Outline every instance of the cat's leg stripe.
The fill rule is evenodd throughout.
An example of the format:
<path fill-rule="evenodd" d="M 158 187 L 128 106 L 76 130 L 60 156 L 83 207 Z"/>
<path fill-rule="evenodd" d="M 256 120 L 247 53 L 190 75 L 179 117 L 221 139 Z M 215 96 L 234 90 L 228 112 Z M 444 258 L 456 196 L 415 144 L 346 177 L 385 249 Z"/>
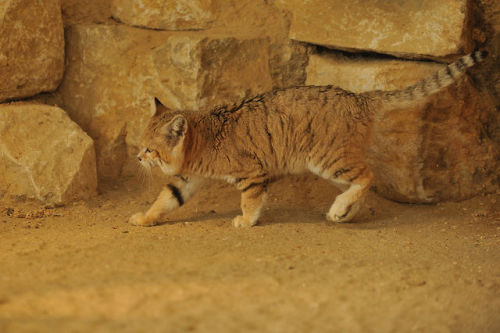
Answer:
<path fill-rule="evenodd" d="M 251 183 L 241 190 L 243 192 L 245 192 L 250 189 L 256 186 L 265 185 L 267 185 L 267 181 L 263 182 L 259 182 Z"/>
<path fill-rule="evenodd" d="M 334 177 L 337 178 L 341 175 L 343 174 L 351 171 L 351 169 L 347 169 L 341 168 L 334 172 Z"/>
<path fill-rule="evenodd" d="M 184 204 L 184 200 L 180 191 L 177 187 L 171 184 L 168 184 L 168 187 L 171 191 L 174 197 L 175 197 L 178 202 L 179 206 L 181 206 Z"/>
<path fill-rule="evenodd" d="M 179 179 L 185 183 L 188 183 L 189 181 L 189 179 L 181 175 L 176 175 L 175 177 Z"/>

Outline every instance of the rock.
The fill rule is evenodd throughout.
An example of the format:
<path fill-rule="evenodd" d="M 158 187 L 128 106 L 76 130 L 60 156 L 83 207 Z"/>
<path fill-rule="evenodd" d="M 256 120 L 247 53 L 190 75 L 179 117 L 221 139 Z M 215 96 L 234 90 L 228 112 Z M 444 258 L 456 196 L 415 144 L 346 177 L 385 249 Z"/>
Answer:
<path fill-rule="evenodd" d="M 240 101 L 271 89 L 272 83 L 269 67 L 269 42 L 263 38 L 240 39 L 231 37 L 205 37 L 201 35 L 184 36 L 180 35 L 172 35 L 166 39 L 162 46 L 155 49 L 152 53 L 153 67 L 164 92 L 160 96 L 171 108 L 180 109 L 197 110 L 211 108 L 217 105 Z"/>
<path fill-rule="evenodd" d="M 299 85 L 303 85 L 306 77 L 305 72 L 305 68 L 307 64 L 309 48 L 307 44 L 290 40 L 288 36 L 290 18 L 288 12 L 280 9 L 273 5 L 270 1 L 264 0 L 216 0 L 217 20 L 212 23 L 211 31 L 222 35 L 227 34 L 229 30 L 233 36 L 241 36 L 237 38 L 265 38 L 269 40 L 270 46 L 269 65 L 274 88 L 282 88 Z"/>
<path fill-rule="evenodd" d="M 44 91 L 51 91 L 56 89 L 62 77 L 64 69 L 64 34 L 59 0 L 35 0 L 31 1 L 25 0 L 4 0 L 0 5 L 0 101 L 17 98 L 31 96 Z"/>
<path fill-rule="evenodd" d="M 71 118 L 95 140 L 98 173 L 101 178 L 113 178 L 120 174 L 122 165 L 127 156 L 126 135 L 134 134 L 134 143 L 139 139 L 139 130 L 145 126 L 149 117 L 148 111 L 152 92 L 148 93 L 150 70 L 144 66 L 149 51 L 146 40 L 151 39 L 151 32 L 119 26 L 91 25 L 75 25 L 66 29 L 66 53 L 67 65 L 64 78 L 57 92 L 58 98 Z"/>
<path fill-rule="evenodd" d="M 498 186 L 499 160 L 499 151 L 490 138 L 485 135 L 484 120 L 496 111 L 492 101 L 472 85 L 470 79 L 466 78 L 427 99 L 417 102 L 411 107 L 386 112 L 374 125 L 372 142 L 368 147 L 368 157 L 375 176 L 374 187 L 379 194 L 396 201 L 417 203 L 447 200 L 461 200 L 483 192 L 492 191 Z M 376 90 L 390 90 L 403 88 L 420 80 L 443 66 L 439 64 L 385 59 L 379 59 L 343 56 L 338 54 L 328 55 L 312 55 L 307 69 L 308 77 L 306 83 L 313 85 L 324 85 L 331 84 L 357 92 Z"/>
<path fill-rule="evenodd" d="M 122 25 L 107 26 L 101 25 L 74 25 L 67 30 L 67 67 L 64 79 L 58 92 L 65 110 L 96 142 L 97 163 L 99 176 L 103 178 L 114 178 L 119 176 L 123 165 L 130 154 L 135 154 L 142 132 L 151 116 L 152 99 L 155 95 L 166 105 L 174 109 L 197 110 L 212 107 L 219 104 L 235 102 L 271 89 L 272 81 L 269 72 L 269 41 L 264 38 L 234 38 L 221 35 L 187 32 L 169 32 L 138 29 Z"/>
<path fill-rule="evenodd" d="M 482 7 L 475 20 L 476 25 L 475 30 L 480 32 L 480 36 L 485 33 L 484 39 L 480 38 L 480 42 L 484 42 L 483 48 L 489 51 L 489 57 L 478 69 L 479 73 L 474 78 L 488 88 L 490 95 L 494 100 L 497 110 L 500 110 L 500 2 L 495 0 L 480 0 Z M 496 111 L 484 123 L 488 130 L 488 134 L 496 143 L 499 150 L 500 148 L 500 112 Z"/>
<path fill-rule="evenodd" d="M 489 97 L 474 86 L 473 81 L 467 77 L 457 84 L 432 97 L 424 109 L 424 125 L 422 133 L 422 143 L 421 154 L 423 158 L 422 181 L 427 197 L 434 202 L 442 200 L 462 200 L 476 195 L 495 191 L 500 185 L 500 147 L 493 142 L 486 134 L 485 119 L 496 112 L 495 108 Z"/>
<path fill-rule="evenodd" d="M 291 40 L 278 39 L 271 40 L 270 57 L 270 62 L 269 64 L 273 81 L 273 88 L 285 88 L 295 86 L 304 85 L 307 77 L 306 71 L 306 67 L 309 60 L 308 49 L 304 44 Z"/>
<path fill-rule="evenodd" d="M 97 1 L 93 0 L 61 0 L 63 20 L 65 26 L 68 26 L 78 24 L 105 23 L 111 23 L 111 4 L 112 0 L 101 0 Z"/>
<path fill-rule="evenodd" d="M 345 55 L 339 52 L 323 52 L 325 53 L 311 55 L 306 70 L 307 74 L 306 85 L 334 85 L 355 92 L 361 92 L 375 90 L 389 90 L 400 89 L 411 85 L 443 68 L 445 65 L 432 62 L 423 62 L 399 60 L 388 58 L 368 58 L 355 55 Z"/>
<path fill-rule="evenodd" d="M 356 0 L 350 1 L 336 0 L 330 1 L 312 0 L 308 1 L 296 0 L 276 0 L 277 5 L 292 12 L 293 16 L 290 29 L 290 38 L 297 40 L 341 50 L 369 51 L 413 58 L 444 58 L 453 55 L 471 52 L 473 48 L 469 26 L 469 0 L 445 0 L 441 1 L 427 0 L 415 0 L 390 2 L 375 0 Z"/>
<path fill-rule="evenodd" d="M 156 29 L 167 30 L 200 30 L 207 29 L 214 20 L 215 8 L 212 0 L 150 0 L 146 1 L 142 0 L 113 0 L 111 9 L 113 17 L 121 22 L 134 26 Z"/>
<path fill-rule="evenodd" d="M 92 139 L 85 134 L 67 115 L 63 110 L 57 107 L 43 105 L 14 103 L 0 105 L 0 199 L 36 199 L 49 204 L 63 204 L 72 200 L 88 198 L 96 193 L 97 182 L 94 147 Z"/>
<path fill-rule="evenodd" d="M 481 118 L 491 113 L 495 108 L 472 84 L 469 78 L 464 78 L 457 83 L 431 96 L 426 100 L 407 108 L 388 112 L 375 125 L 372 142 L 368 149 L 368 154 L 375 176 L 374 186 L 378 193 L 388 198 L 403 202 L 425 203 L 446 200 L 462 200 L 478 194 L 494 191 L 500 184 L 498 176 L 500 170 L 499 151 L 490 138 L 484 135 L 485 131 Z"/>

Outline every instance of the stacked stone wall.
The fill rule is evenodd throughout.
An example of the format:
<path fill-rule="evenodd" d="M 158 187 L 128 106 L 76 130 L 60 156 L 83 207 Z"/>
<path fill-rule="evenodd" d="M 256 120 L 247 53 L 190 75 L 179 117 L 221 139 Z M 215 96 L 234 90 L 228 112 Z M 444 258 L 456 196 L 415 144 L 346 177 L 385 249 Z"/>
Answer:
<path fill-rule="evenodd" d="M 0 5 L 0 178 L 0 199 L 31 198 L 47 202 L 62 202 L 87 198 L 96 193 L 97 180 L 115 180 L 127 173 L 139 146 L 140 136 L 150 117 L 153 97 L 157 97 L 170 108 L 203 111 L 220 104 L 236 102 L 272 89 L 301 85 L 335 85 L 354 92 L 399 89 L 412 84 L 474 49 L 483 48 L 490 50 L 490 58 L 449 88 L 407 109 L 388 112 L 375 124 L 372 142 L 367 145 L 369 160 L 376 175 L 374 189 L 385 197 L 404 202 L 436 202 L 442 200 L 458 200 L 499 188 L 500 132 L 500 4 L 493 0 L 455 0 L 365 1 L 203 0 L 199 1 L 115 0 L 94 1 L 56 0 L 5 0 Z"/>

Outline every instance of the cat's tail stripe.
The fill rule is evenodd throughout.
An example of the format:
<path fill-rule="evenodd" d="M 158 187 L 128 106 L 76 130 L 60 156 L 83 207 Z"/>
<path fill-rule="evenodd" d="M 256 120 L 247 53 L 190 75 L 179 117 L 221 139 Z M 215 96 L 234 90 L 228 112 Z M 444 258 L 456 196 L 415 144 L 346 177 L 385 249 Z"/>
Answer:
<path fill-rule="evenodd" d="M 381 97 L 388 105 L 409 102 L 428 96 L 452 84 L 464 74 L 467 68 L 471 67 L 478 63 L 483 61 L 488 55 L 488 51 L 484 50 L 482 51 L 477 51 L 467 55 L 452 63 L 428 77 L 402 90 L 388 91 L 386 92 L 378 91 L 367 93 L 375 97 Z"/>

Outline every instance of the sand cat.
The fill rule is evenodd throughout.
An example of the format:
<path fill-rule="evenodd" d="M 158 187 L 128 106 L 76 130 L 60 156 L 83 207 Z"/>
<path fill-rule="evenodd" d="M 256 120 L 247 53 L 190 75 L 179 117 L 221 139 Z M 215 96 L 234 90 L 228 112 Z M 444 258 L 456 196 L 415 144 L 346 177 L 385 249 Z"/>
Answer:
<path fill-rule="evenodd" d="M 303 173 L 308 171 L 329 180 L 343 191 L 335 200 L 327 214 L 329 220 L 337 222 L 350 221 L 355 215 L 370 185 L 373 176 L 365 161 L 364 155 L 374 117 L 385 110 L 398 108 L 435 92 L 453 83 L 466 69 L 484 58 L 487 53 L 478 51 L 458 60 L 433 75 L 403 90 L 385 92 L 377 91 L 356 94 L 333 86 L 306 86 L 276 90 L 258 96 L 237 105 L 217 107 L 208 113 L 196 112 L 181 112 L 169 110 L 156 100 L 156 113 L 151 120 L 144 134 L 142 143 L 144 147 L 137 158 L 144 167 L 159 166 L 164 173 L 174 177 L 147 212 L 134 214 L 129 220 L 133 225 L 150 226 L 156 224 L 162 214 L 181 206 L 192 196 L 204 178 L 222 179 L 234 184 L 241 192 L 241 203 L 242 215 L 235 217 L 232 224 L 236 227 L 248 227 L 256 224 L 265 199 L 268 183 L 282 175 Z"/>

